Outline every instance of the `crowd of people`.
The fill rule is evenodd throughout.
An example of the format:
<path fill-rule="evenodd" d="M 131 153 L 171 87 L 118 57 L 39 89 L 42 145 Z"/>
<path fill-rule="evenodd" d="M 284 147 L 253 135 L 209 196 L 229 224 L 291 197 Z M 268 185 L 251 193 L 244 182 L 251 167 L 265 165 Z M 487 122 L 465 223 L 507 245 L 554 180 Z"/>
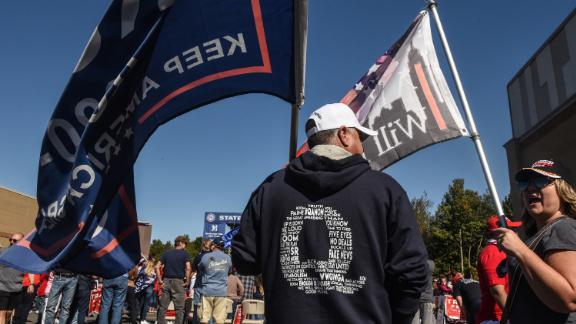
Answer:
<path fill-rule="evenodd" d="M 445 319 L 438 316 L 438 297 L 452 295 L 457 302 L 467 323 L 557 324 L 576 323 L 576 194 L 570 174 L 557 161 L 541 160 L 519 171 L 515 176 L 525 207 L 520 223 L 501 216 L 490 216 L 486 222 L 486 245 L 479 255 L 477 268 L 433 279 L 434 265 L 428 257 L 410 202 L 401 186 L 385 173 L 373 171 L 363 156 L 363 142 L 378 132 L 360 125 L 352 110 L 342 103 L 324 105 L 312 113 L 305 126 L 310 150 L 291 162 L 287 167 L 271 175 L 254 191 L 243 213 L 239 232 L 233 239 L 230 254 L 223 252 L 224 242 L 221 238 L 203 242 L 200 254 L 193 259 L 186 251 L 186 238 L 177 236 L 173 249 L 166 252 L 156 261 L 144 258 L 134 269 L 119 277 L 103 279 L 99 324 L 120 322 L 124 303 L 128 305 L 130 323 L 146 324 L 149 306 L 157 301 L 157 322 L 165 324 L 169 303 L 174 305 L 176 324 L 189 320 L 193 323 L 223 323 L 229 315 L 227 303 L 231 299 L 235 306 L 244 299 L 265 298 L 266 321 L 273 324 L 292 323 L 360 323 L 429 324 Z M 14 309 L 13 323 L 22 323 L 34 303 L 40 312 L 39 323 L 53 324 L 58 314 L 59 323 L 83 323 L 86 318 L 93 277 L 58 269 L 43 275 L 25 274 L 0 265 L 0 324 L 6 323 Z M 11 237 L 11 244 L 23 238 L 18 232 Z M 186 295 L 191 301 L 190 311 L 186 311 Z"/>
<path fill-rule="evenodd" d="M 175 317 L 170 321 L 176 323 L 221 323 L 232 316 L 225 307 L 226 300 L 233 300 L 233 309 L 245 299 L 263 299 L 262 279 L 257 276 L 243 276 L 236 273 L 229 256 L 222 252 L 224 242 L 220 239 L 203 241 L 201 253 L 192 260 L 185 250 L 187 242 L 185 236 L 180 236 L 175 239 L 175 248 L 166 252 L 156 262 L 153 257 L 141 259 L 137 266 L 123 275 L 113 278 L 101 278 L 89 275 L 77 274 L 60 268 L 45 274 L 23 273 L 10 267 L 0 266 L 0 323 L 23 324 L 34 318 L 37 324 L 50 324 L 54 323 L 81 324 L 90 321 L 100 324 L 121 323 L 124 314 L 124 321 L 133 324 L 148 324 L 149 320 L 166 323 L 168 309 L 172 302 Z M 10 239 L 10 245 L 15 244 L 24 236 L 20 233 L 14 233 Z M 189 309 L 184 308 L 186 299 L 191 300 Z M 28 317 L 32 310 L 38 316 Z M 150 313 L 150 307 L 157 311 Z"/>

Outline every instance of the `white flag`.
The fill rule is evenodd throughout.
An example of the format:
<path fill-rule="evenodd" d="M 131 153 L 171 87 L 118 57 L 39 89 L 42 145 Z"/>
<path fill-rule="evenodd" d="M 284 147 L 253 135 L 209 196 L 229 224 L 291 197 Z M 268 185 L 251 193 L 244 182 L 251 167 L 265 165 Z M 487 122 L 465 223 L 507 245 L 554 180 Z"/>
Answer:
<path fill-rule="evenodd" d="M 422 11 L 404 35 L 382 56 L 378 60 L 342 100 L 354 110 L 360 122 L 365 126 L 378 131 L 378 135 L 364 142 L 365 154 L 373 169 L 380 170 L 414 152 L 429 145 L 468 134 L 467 130 L 440 68 L 432 40 L 429 17 L 426 11 Z"/>

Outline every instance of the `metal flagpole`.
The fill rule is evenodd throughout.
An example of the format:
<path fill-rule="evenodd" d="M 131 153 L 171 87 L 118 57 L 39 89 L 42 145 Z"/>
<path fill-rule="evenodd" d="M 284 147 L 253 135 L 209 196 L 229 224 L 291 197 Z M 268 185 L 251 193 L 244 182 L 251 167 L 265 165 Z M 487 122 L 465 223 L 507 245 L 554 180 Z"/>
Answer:
<path fill-rule="evenodd" d="M 306 59 L 307 35 L 308 0 L 294 0 L 294 13 L 295 17 L 294 32 L 294 45 L 295 59 L 294 66 L 295 88 L 295 103 L 292 104 L 291 109 L 291 124 L 290 137 L 289 162 L 296 158 L 298 134 L 298 125 L 299 111 L 304 102 L 304 95 L 305 73 Z"/>
<path fill-rule="evenodd" d="M 291 119 L 290 141 L 289 160 L 290 161 L 291 161 L 296 158 L 297 145 L 298 133 L 298 119 L 300 107 L 298 104 L 292 104 Z"/>
<path fill-rule="evenodd" d="M 498 212 L 500 218 L 500 222 L 503 227 L 506 227 L 506 224 L 502 207 L 493 180 L 484 150 L 480 140 L 480 136 L 477 130 L 459 75 L 448 43 L 445 35 L 444 30 L 437 11 L 437 5 L 436 0 L 427 0 L 429 9 L 433 14 L 436 24 L 450 67 L 459 95 L 463 107 L 466 115 L 471 133 L 471 138 L 473 141 L 483 169 L 484 175 Z"/>

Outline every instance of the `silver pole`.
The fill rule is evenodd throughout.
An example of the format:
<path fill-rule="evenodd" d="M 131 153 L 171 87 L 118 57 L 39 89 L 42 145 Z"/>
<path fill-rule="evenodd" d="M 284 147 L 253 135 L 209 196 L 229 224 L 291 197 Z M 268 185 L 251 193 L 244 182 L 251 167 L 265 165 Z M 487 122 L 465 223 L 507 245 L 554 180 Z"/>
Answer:
<path fill-rule="evenodd" d="M 306 59 L 307 37 L 307 32 L 308 4 L 308 0 L 296 0 L 294 3 L 294 13 L 295 17 L 294 30 L 294 46 L 295 60 L 294 64 L 295 86 L 295 101 L 291 107 L 291 126 L 290 137 L 289 162 L 296 158 L 297 148 L 299 111 L 304 102 L 304 93 L 305 73 Z"/>
<path fill-rule="evenodd" d="M 477 130 L 459 75 L 448 43 L 445 35 L 444 30 L 437 11 L 437 5 L 436 0 L 428 0 L 428 6 L 434 17 L 436 24 L 450 67 L 459 95 L 463 107 L 465 112 L 471 133 L 470 136 L 473 141 L 483 169 L 484 175 L 498 212 L 502 226 L 506 227 L 503 210 L 493 180 L 484 150 L 480 140 L 480 136 Z"/>
<path fill-rule="evenodd" d="M 291 161 L 296 158 L 297 147 L 298 131 L 298 119 L 300 107 L 298 104 L 292 104 L 291 109 L 291 125 L 290 138 L 289 157 L 289 161 Z"/>

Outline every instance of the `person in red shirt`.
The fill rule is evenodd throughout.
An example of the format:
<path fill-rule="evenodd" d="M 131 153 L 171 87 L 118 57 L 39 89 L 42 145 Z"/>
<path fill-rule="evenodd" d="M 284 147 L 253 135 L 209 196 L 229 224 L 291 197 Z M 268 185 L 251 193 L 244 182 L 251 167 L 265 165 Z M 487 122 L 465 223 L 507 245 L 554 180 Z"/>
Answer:
<path fill-rule="evenodd" d="M 438 287 L 439 291 L 441 295 L 449 295 L 452 293 L 452 289 L 449 287 L 448 282 L 447 276 L 442 275 L 440 278 L 440 283 Z"/>
<path fill-rule="evenodd" d="M 506 254 L 499 249 L 496 240 L 498 233 L 494 230 L 500 227 L 499 222 L 499 217 L 495 215 L 491 215 L 486 222 L 487 226 L 486 230 L 487 244 L 479 255 L 477 267 L 481 292 L 481 301 L 480 308 L 476 316 L 476 323 L 481 324 L 495 324 L 499 323 L 506 300 L 508 291 L 508 275 L 502 273 L 500 276 L 497 271 L 498 266 L 506 259 Z M 519 222 L 514 222 L 506 218 L 508 228 L 517 228 L 523 223 Z"/>

